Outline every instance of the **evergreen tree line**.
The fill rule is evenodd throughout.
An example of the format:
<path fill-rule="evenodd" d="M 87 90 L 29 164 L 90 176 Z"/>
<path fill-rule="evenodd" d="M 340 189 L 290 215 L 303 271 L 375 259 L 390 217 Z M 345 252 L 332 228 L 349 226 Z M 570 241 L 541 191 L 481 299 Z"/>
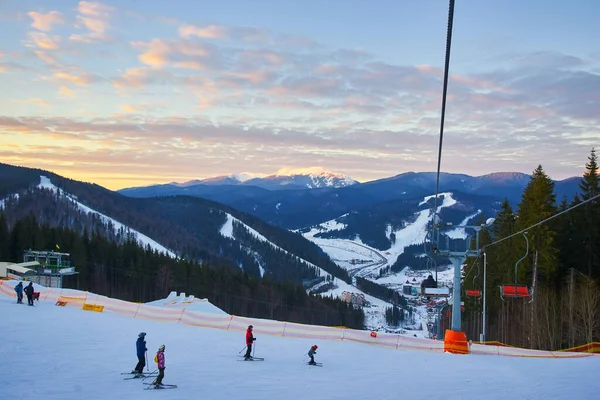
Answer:
<path fill-rule="evenodd" d="M 404 319 L 404 313 L 402 310 L 395 306 L 391 307 L 386 308 L 385 314 L 385 318 L 388 325 L 393 326 L 399 326 L 400 324 Z"/>
<path fill-rule="evenodd" d="M 408 303 L 405 297 L 397 291 L 384 286 L 364 278 L 357 276 L 356 279 L 356 285 L 357 289 L 381 300 L 386 301 L 401 307 L 402 308 L 408 308 Z"/>
<path fill-rule="evenodd" d="M 422 255 L 430 249 L 422 244 L 414 244 L 405 247 L 403 253 L 400 254 L 395 262 L 389 267 L 391 272 L 399 272 L 408 266 L 413 270 L 418 270 L 422 271 L 427 270 L 433 275 L 435 273 L 436 265 L 447 265 L 451 263 L 448 259 L 437 257 L 434 261 L 429 257 L 425 257 Z"/>
<path fill-rule="evenodd" d="M 554 191 L 554 183 L 546 174 L 541 166 L 535 169 L 515 212 L 507 199 L 503 203 L 491 228 L 482 230 L 480 238 L 487 257 L 487 282 L 486 286 L 488 322 L 486 340 L 498 340 L 506 344 L 537 349 L 555 350 L 600 340 L 600 200 L 592 201 L 528 230 L 524 235 L 520 234 L 488 247 L 486 245 L 521 231 L 547 218 L 600 194 L 597 158 L 596 152 L 592 149 L 580 185 L 580 194 L 571 199 L 562 198 L 558 203 Z M 481 331 L 481 318 L 482 304 L 480 299 L 466 299 L 463 317 L 463 328 L 471 338 L 477 340 Z M 482 257 L 467 262 L 473 266 L 465 272 L 464 288 L 479 290 L 483 289 Z M 506 285 L 527 285 L 532 295 L 526 298 L 501 298 L 499 286 Z M 517 269 L 515 275 L 515 266 L 522 257 Z M 527 239 L 530 243 L 527 253 Z"/>
<path fill-rule="evenodd" d="M 72 264 L 80 274 L 66 278 L 64 282 L 66 287 L 84 290 L 128 301 L 146 302 L 166 297 L 170 291 L 184 292 L 202 298 L 206 297 L 213 304 L 229 314 L 310 324 L 334 326 L 342 325 L 358 329 L 363 329 L 364 314 L 361 309 L 356 309 L 339 299 L 310 295 L 299 285 L 289 282 L 277 282 L 270 279 L 250 276 L 239 269 L 207 262 L 200 263 L 192 260 L 171 258 L 148 247 L 140 247 L 134 240 L 125 238 L 119 242 L 97 232 L 85 229 L 82 234 L 76 229 L 40 224 L 33 215 L 15 221 L 9 226 L 5 213 L 0 212 L 0 260 L 21 262 L 24 249 L 53 249 L 59 244 L 61 251 L 70 253 Z"/>

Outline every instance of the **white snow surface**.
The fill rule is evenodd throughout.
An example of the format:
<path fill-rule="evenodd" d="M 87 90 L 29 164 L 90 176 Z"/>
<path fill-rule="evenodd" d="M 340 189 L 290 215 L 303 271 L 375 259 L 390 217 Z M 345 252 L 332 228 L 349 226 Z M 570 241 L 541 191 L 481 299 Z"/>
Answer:
<path fill-rule="evenodd" d="M 474 214 L 470 215 L 463 219 L 459 224 L 457 228 L 454 229 L 449 231 L 443 232 L 444 234 L 445 235 L 452 239 L 466 239 L 467 235 L 466 229 L 462 228 L 458 228 L 461 226 L 463 226 L 467 225 L 468 221 L 469 221 L 478 215 L 483 211 L 479 209 Z"/>
<path fill-rule="evenodd" d="M 329 274 L 327 272 L 318 267 L 314 264 L 288 252 L 284 249 L 271 242 L 265 237 L 257 231 L 244 223 L 230 214 L 226 212 L 227 220 L 223 225 L 220 230 L 220 234 L 225 237 L 232 238 L 230 239 L 236 240 L 236 239 L 233 233 L 233 221 L 242 224 L 247 231 L 257 239 L 263 242 L 270 244 L 274 248 L 284 252 L 293 256 L 297 259 L 303 262 L 309 266 L 316 268 L 320 276 L 326 276 Z M 264 268 L 260 264 L 261 277 L 264 273 Z M 258 257 L 258 254 L 255 253 L 255 256 Z"/>
<path fill-rule="evenodd" d="M 0 209 L 4 209 L 5 207 L 5 202 L 12 199 L 17 200 L 19 199 L 19 194 L 17 193 L 10 195 L 5 198 L 0 200 Z"/>
<path fill-rule="evenodd" d="M 263 362 L 238 362 L 240 349 L 244 347 L 244 333 L 132 318 L 109 313 L 86 312 L 74 307 L 57 307 L 48 302 L 40 301 L 33 307 L 15 304 L 14 299 L 0 296 L 0 335 L 2 342 L 0 349 L 5 365 L 0 372 L 1 398 L 11 399 L 78 400 L 117 399 L 178 399 L 243 400 L 287 399 L 336 400 L 395 399 L 404 394 L 414 400 L 439 398 L 441 392 L 449 399 L 541 399 L 545 400 L 572 399 L 585 400 L 598 398 L 597 372 L 600 368 L 600 356 L 568 359 L 546 359 L 477 355 L 456 355 L 438 352 L 398 350 L 345 341 L 326 341 L 259 335 L 254 350 L 256 356 L 266 358 Z M 157 347 L 164 344 L 166 366 L 164 384 L 177 384 L 177 389 L 145 391 L 141 379 L 125 380 L 121 373 L 131 371 L 136 363 L 135 343 L 138 333 L 147 332 L 149 370 L 157 369 L 153 359 Z M 307 350 L 313 343 L 319 346 L 315 361 L 323 362 L 323 367 L 311 367 L 305 364 Z"/>
<path fill-rule="evenodd" d="M 149 246 L 153 249 L 166 254 L 172 257 L 176 257 L 176 254 L 149 237 L 125 225 L 120 222 L 97 211 L 85 205 L 77 200 L 76 197 L 58 188 L 45 176 L 40 176 L 40 183 L 37 187 L 48 189 L 58 193 L 63 196 L 82 211 L 89 214 L 95 214 L 99 217 L 106 223 L 111 222 L 113 225 L 116 233 L 120 229 L 124 229 L 135 236 L 139 244 L 145 247 Z"/>
<path fill-rule="evenodd" d="M 255 173 L 242 172 L 240 173 L 235 173 L 228 175 L 232 178 L 235 179 L 240 182 L 244 182 L 255 178 L 263 178 L 268 175 L 267 174 Z"/>
<path fill-rule="evenodd" d="M 147 305 L 178 309 L 184 309 L 205 314 L 224 315 L 230 315 L 225 312 L 208 301 L 208 299 L 199 299 L 192 295 L 187 296 L 183 292 L 179 294 L 173 290 L 167 298 L 145 303 Z"/>

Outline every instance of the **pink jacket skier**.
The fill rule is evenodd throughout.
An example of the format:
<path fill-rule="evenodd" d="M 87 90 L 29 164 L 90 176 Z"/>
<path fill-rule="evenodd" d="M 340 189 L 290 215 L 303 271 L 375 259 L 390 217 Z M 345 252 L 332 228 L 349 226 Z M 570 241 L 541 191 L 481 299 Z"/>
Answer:
<path fill-rule="evenodd" d="M 165 349 L 165 345 L 161 345 L 159 348 L 155 358 L 155 360 L 157 363 L 159 374 L 156 379 L 153 383 L 154 384 L 158 387 L 162 385 L 162 381 L 164 377 L 165 363 L 165 357 L 164 353 Z"/>

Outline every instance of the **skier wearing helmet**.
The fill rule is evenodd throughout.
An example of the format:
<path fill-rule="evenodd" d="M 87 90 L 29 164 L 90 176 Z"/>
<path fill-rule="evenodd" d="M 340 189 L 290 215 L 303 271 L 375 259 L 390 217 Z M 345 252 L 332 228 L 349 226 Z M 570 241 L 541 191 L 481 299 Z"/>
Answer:
<path fill-rule="evenodd" d="M 308 353 L 308 355 L 310 358 L 309 366 L 310 365 L 316 365 L 316 363 L 314 360 L 314 354 L 316 354 L 316 349 L 317 351 L 318 347 L 317 345 L 313 345 L 310 349 Z"/>
<path fill-rule="evenodd" d="M 147 351 L 145 338 L 146 334 L 145 332 L 141 332 L 138 336 L 136 343 L 136 353 L 138 358 L 138 362 L 136 366 L 132 372 L 134 374 L 142 374 L 145 366 L 145 352 Z"/>
<path fill-rule="evenodd" d="M 159 374 L 156 379 L 152 384 L 154 384 L 156 389 L 157 388 L 161 388 L 159 387 L 162 386 L 162 381 L 164 377 L 165 363 L 165 358 L 164 353 L 165 349 L 165 345 L 161 345 L 158 349 L 157 353 L 154 360 L 157 362 L 158 370 L 159 370 Z"/>
<path fill-rule="evenodd" d="M 247 330 L 246 333 L 246 340 L 247 350 L 244 357 L 245 360 L 250 360 L 252 357 L 251 358 L 252 344 L 257 339 L 253 337 L 253 332 L 252 334 L 253 326 L 249 325 Z"/>

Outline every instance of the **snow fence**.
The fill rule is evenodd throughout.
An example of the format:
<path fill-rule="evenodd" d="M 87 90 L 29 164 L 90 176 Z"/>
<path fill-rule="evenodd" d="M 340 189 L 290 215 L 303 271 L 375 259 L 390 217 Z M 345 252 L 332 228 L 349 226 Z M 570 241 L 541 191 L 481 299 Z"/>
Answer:
<path fill-rule="evenodd" d="M 68 306 L 98 312 L 109 312 L 129 317 L 165 322 L 178 323 L 200 327 L 239 331 L 245 331 L 248 325 L 253 325 L 255 334 L 326 340 L 338 340 L 356 342 L 393 349 L 422 350 L 444 352 L 444 342 L 401 335 L 357 330 L 341 327 L 319 326 L 227 315 L 206 314 L 181 308 L 170 308 L 167 301 L 164 307 L 124 301 L 92 293 L 77 290 L 42 287 L 35 285 L 40 294 L 39 300 L 54 303 L 58 306 Z M 524 357 L 563 358 L 584 357 L 593 355 L 592 353 L 539 351 L 499 345 L 472 344 L 471 349 L 472 354 L 498 355 Z M 0 281 L 0 295 L 16 298 L 13 281 Z"/>

